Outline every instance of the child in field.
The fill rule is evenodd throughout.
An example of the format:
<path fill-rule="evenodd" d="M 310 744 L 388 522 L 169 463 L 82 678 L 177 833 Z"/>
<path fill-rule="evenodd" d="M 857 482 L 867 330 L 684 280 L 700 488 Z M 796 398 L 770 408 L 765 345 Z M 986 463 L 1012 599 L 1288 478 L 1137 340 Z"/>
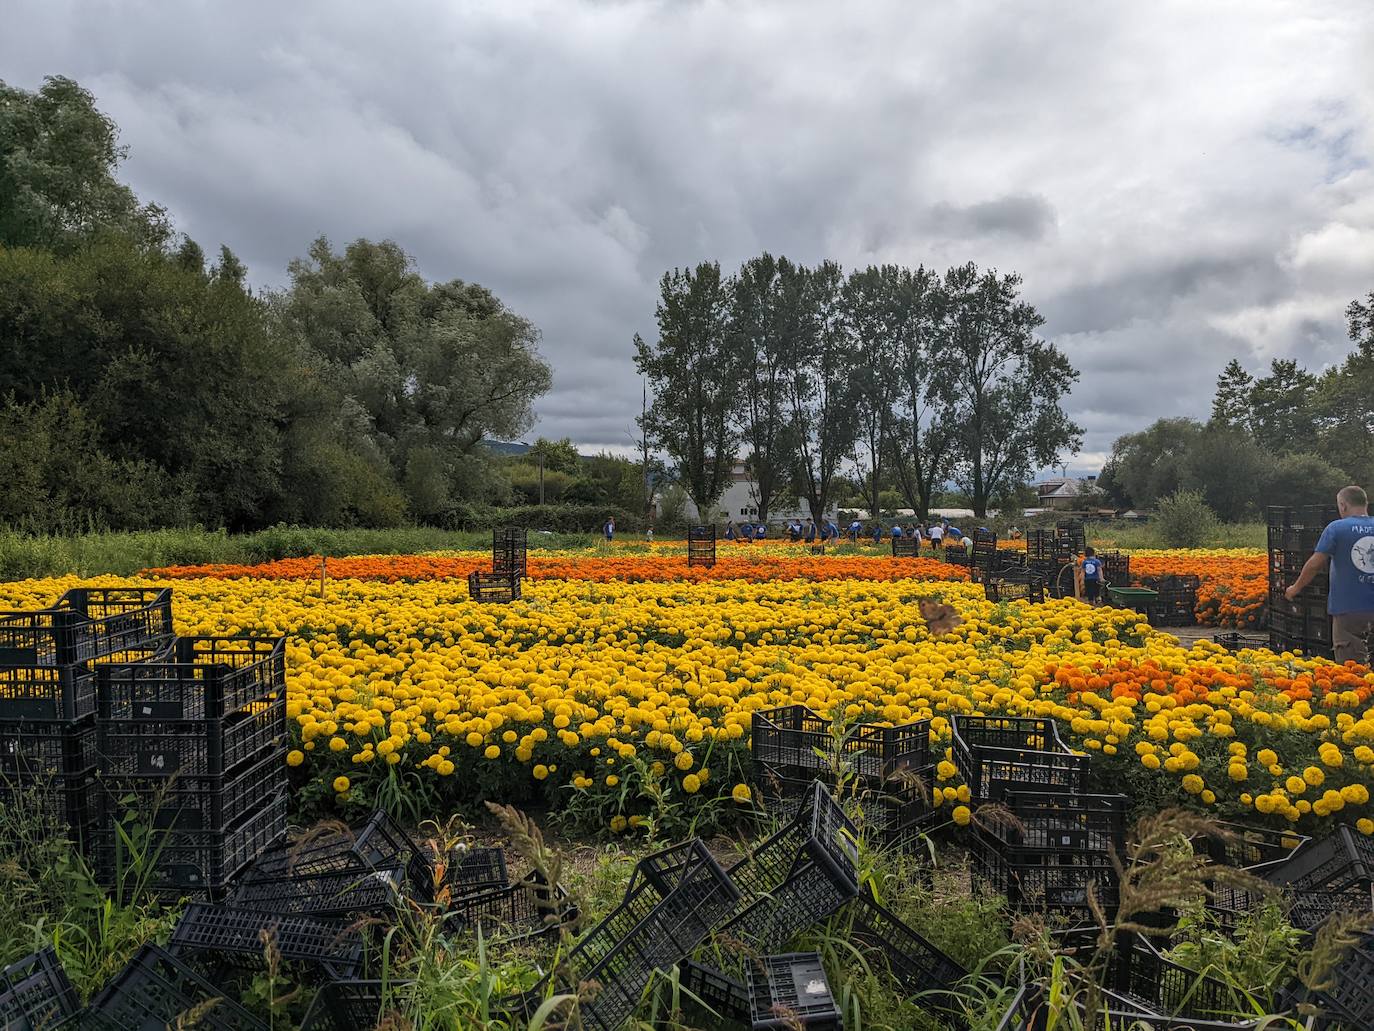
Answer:
<path fill-rule="evenodd" d="M 1096 557 L 1094 548 L 1087 547 L 1083 558 L 1080 563 L 1083 577 L 1083 584 L 1084 600 L 1091 605 L 1097 605 L 1100 601 L 1103 566 L 1102 560 Z"/>

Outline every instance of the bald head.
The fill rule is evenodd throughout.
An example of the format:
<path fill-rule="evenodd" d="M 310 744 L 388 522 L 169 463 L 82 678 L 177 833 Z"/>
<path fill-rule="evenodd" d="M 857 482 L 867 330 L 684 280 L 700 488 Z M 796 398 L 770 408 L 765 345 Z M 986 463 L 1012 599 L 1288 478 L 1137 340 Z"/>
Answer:
<path fill-rule="evenodd" d="M 1368 510 L 1368 498 L 1366 492 L 1361 486 L 1351 485 L 1343 488 L 1337 493 L 1337 505 L 1339 513 L 1342 518 L 1354 515 L 1366 515 Z"/>

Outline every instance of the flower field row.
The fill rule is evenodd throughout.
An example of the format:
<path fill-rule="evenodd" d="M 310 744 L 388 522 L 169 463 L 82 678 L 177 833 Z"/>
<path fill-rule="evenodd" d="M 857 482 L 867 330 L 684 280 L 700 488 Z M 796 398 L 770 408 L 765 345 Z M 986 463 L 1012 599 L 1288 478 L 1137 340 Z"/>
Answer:
<path fill-rule="evenodd" d="M 743 793 L 751 713 L 795 701 L 827 714 L 895 723 L 930 717 L 937 747 L 945 746 L 953 713 L 998 713 L 1055 717 L 1073 746 L 1091 754 L 1097 788 L 1126 791 L 1141 806 L 1187 801 L 1230 815 L 1259 814 L 1309 827 L 1340 813 L 1373 832 L 1368 802 L 1374 755 L 1374 674 L 1363 668 L 1260 651 L 1230 655 L 1207 643 L 1185 650 L 1172 636 L 1153 631 L 1132 612 L 1063 601 L 993 606 L 974 583 L 922 579 L 832 578 L 837 559 L 816 559 L 811 577 L 748 581 L 549 579 L 528 581 L 524 600 L 504 607 L 475 605 L 458 579 L 332 579 L 322 599 L 315 584 L 287 577 L 194 578 L 176 581 L 178 630 L 183 633 L 288 635 L 289 710 L 297 734 L 289 761 L 308 806 L 364 806 L 380 797 L 405 801 L 425 816 L 484 798 L 547 802 L 602 828 L 625 829 L 650 820 L 694 818 Z M 77 581 L 68 577 L 0 586 L 0 607 L 44 605 Z M 965 621 L 948 635 L 933 638 L 917 610 L 916 601 L 936 596 L 954 605 Z M 933 792 L 935 802 L 955 807 L 967 794 L 945 762 Z M 605 559 L 563 559 L 601 575 Z"/>
<path fill-rule="evenodd" d="M 1162 552 L 1132 553 L 1130 570 L 1133 578 L 1173 575 L 1196 575 L 1201 579 L 1196 614 L 1201 625 L 1250 630 L 1261 625 L 1268 587 L 1267 555 L 1262 551 L 1248 549 L 1234 551 Z"/>

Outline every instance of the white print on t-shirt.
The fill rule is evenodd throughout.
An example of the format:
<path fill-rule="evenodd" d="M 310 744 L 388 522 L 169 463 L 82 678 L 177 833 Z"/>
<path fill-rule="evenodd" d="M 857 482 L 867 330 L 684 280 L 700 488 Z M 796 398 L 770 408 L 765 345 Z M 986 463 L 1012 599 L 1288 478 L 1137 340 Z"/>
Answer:
<path fill-rule="evenodd" d="M 1364 536 L 1353 544 L 1351 551 L 1351 561 L 1359 571 L 1374 574 L 1374 536 Z"/>

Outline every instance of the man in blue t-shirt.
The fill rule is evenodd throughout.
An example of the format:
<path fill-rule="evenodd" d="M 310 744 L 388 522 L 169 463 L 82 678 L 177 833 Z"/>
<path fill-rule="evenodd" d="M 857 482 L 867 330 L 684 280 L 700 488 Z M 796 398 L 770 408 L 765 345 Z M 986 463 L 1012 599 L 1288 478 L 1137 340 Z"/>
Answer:
<path fill-rule="evenodd" d="M 1367 493 L 1359 486 L 1347 486 L 1336 495 L 1339 519 L 1325 528 L 1312 555 L 1304 565 L 1297 579 L 1283 594 L 1291 602 L 1324 569 L 1329 567 L 1328 611 L 1332 617 L 1332 633 L 1335 657 L 1338 662 L 1367 660 L 1365 638 L 1374 628 L 1374 520 L 1369 516 Z"/>
<path fill-rule="evenodd" d="M 1093 547 L 1087 547 L 1081 565 L 1083 576 L 1084 600 L 1093 606 L 1099 603 L 1103 569 L 1102 560 L 1096 557 Z"/>

